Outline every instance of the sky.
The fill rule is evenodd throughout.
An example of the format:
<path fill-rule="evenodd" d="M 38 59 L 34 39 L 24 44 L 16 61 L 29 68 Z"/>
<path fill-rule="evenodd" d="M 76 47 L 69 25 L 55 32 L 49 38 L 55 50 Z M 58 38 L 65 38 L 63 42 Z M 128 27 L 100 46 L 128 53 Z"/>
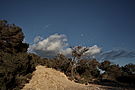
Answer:
<path fill-rule="evenodd" d="M 51 35 L 59 34 L 63 34 L 66 35 L 68 42 L 69 46 L 75 46 L 79 45 L 86 46 L 91 46 L 97 45 L 97 46 L 102 48 L 102 51 L 106 52 L 115 50 L 116 49 L 124 50 L 119 52 L 123 52 L 128 51 L 130 52 L 126 53 L 127 56 L 131 52 L 135 52 L 135 0 L 0 0 L 0 19 L 6 19 L 9 23 L 13 23 L 21 27 L 22 28 L 25 35 L 25 41 L 31 45 L 35 43 L 33 41 L 36 36 L 40 36 L 44 38 L 48 38 Z M 132 53 L 132 58 L 117 58 L 112 61 L 113 62 L 120 64 L 133 63 L 135 63 L 134 53 Z"/>

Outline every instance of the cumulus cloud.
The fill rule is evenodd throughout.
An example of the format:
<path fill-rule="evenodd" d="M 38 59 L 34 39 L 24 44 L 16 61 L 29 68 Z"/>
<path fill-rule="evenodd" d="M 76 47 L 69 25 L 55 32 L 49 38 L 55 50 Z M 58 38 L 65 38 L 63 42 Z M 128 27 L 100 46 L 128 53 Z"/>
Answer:
<path fill-rule="evenodd" d="M 112 60 L 122 58 L 135 58 L 135 51 L 128 50 L 122 49 L 115 49 L 113 50 L 109 50 L 111 51 L 104 52 L 100 54 L 100 59 L 103 60 Z"/>
<path fill-rule="evenodd" d="M 38 39 L 41 37 L 36 37 L 36 39 L 34 41 L 38 42 L 30 46 L 29 51 L 35 52 L 36 53 L 40 55 L 41 56 L 46 57 L 50 57 L 55 56 L 60 53 L 64 54 L 65 55 L 69 54 L 70 52 L 71 54 L 71 49 L 66 47 L 68 46 L 68 45 L 66 36 L 62 34 L 61 35 L 57 34 L 53 34 L 55 35 L 52 35 L 45 39 L 41 40 Z"/>
<path fill-rule="evenodd" d="M 39 55 L 43 57 L 53 57 L 57 55 L 58 54 L 62 54 L 66 56 L 71 56 L 72 52 L 72 50 L 73 49 L 69 48 L 69 44 L 67 42 L 67 37 L 63 34 L 58 35 L 60 34 L 53 34 L 55 35 L 50 35 L 48 38 L 44 39 L 43 38 L 39 36 L 34 39 L 34 43 L 35 42 L 32 46 L 31 44 L 29 50 L 30 52 L 34 52 Z M 98 53 L 100 53 L 101 49 L 102 48 L 100 48 L 96 45 L 95 45 L 91 47 L 86 47 L 90 49 L 86 52 L 85 51 L 85 56 L 93 56 Z"/>

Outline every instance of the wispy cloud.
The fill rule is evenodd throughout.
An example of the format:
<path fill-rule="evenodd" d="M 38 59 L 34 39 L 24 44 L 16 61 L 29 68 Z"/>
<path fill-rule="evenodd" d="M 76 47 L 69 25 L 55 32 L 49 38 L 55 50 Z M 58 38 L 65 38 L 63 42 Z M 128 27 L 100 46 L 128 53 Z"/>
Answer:
<path fill-rule="evenodd" d="M 112 49 L 114 50 L 107 51 L 100 54 L 100 59 L 103 60 L 113 60 L 121 58 L 135 58 L 135 51 L 131 50 L 119 49 Z"/>

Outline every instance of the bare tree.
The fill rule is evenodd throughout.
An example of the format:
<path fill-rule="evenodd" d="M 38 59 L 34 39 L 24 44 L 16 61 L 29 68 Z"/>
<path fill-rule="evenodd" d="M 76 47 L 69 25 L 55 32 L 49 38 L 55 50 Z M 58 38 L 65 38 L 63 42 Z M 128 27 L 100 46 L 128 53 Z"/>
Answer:
<path fill-rule="evenodd" d="M 89 50 L 87 47 L 77 46 L 75 47 L 73 47 L 72 50 L 72 58 L 73 56 L 72 60 L 72 64 L 70 65 L 72 65 L 71 70 L 71 76 L 73 80 L 74 78 L 74 71 L 78 64 L 78 63 L 81 59 L 81 58 L 85 53 L 86 52 Z"/>

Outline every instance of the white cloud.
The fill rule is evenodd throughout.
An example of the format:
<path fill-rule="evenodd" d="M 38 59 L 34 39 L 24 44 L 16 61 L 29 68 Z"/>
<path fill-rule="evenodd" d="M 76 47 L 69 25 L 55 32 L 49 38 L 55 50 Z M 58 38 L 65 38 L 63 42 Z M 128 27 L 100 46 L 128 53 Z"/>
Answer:
<path fill-rule="evenodd" d="M 67 37 L 63 34 L 58 35 L 60 34 L 53 34 L 55 35 L 50 35 L 48 38 L 44 39 L 42 39 L 42 41 L 40 36 L 36 37 L 34 41 L 36 41 L 36 43 L 30 46 L 29 50 L 30 52 L 34 52 L 43 57 L 52 57 L 58 55 L 56 54 L 60 54 L 60 53 L 65 55 L 66 56 L 71 56 L 72 52 L 72 49 L 67 46 L 69 46 L 67 42 Z M 85 56 L 92 56 L 98 53 L 100 53 L 101 49 L 102 48 L 100 48 L 96 45 L 95 45 L 91 47 L 86 47 L 90 49 L 85 53 Z"/>
<path fill-rule="evenodd" d="M 36 53 L 44 57 L 49 56 L 50 57 L 55 56 L 60 53 L 64 54 L 65 55 L 69 54 L 70 52 L 71 54 L 71 49 L 66 47 L 68 46 L 68 45 L 66 36 L 62 34 L 61 35 L 57 34 L 53 34 L 55 35 L 52 35 L 47 38 L 40 41 L 39 41 L 36 43 L 30 46 L 29 51 L 35 52 Z M 36 40 L 37 42 L 37 39 L 40 40 L 38 38 L 40 37 L 36 38 Z M 64 49 L 65 48 L 67 49 Z"/>
<path fill-rule="evenodd" d="M 91 47 L 87 47 L 90 49 L 84 54 L 89 55 L 93 55 L 101 52 L 101 48 L 100 48 L 96 45 L 95 45 Z"/>
<path fill-rule="evenodd" d="M 69 55 L 70 56 L 72 52 L 72 49 L 70 48 L 66 48 L 66 49 L 61 51 L 60 53 L 67 56 Z"/>

